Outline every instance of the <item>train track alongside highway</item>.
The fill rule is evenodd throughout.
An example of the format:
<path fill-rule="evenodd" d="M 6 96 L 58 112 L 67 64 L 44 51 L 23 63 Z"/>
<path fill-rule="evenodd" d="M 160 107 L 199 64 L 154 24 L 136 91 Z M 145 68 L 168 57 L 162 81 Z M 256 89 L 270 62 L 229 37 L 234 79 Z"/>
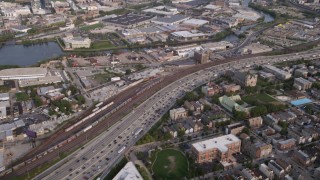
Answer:
<path fill-rule="evenodd" d="M 9 171 L 3 178 L 9 179 L 10 177 L 22 175 L 39 166 L 54 159 L 58 158 L 61 153 L 66 152 L 70 152 L 80 147 L 109 128 L 113 124 L 114 124 L 127 114 L 140 103 L 144 101 L 161 89 L 183 77 L 209 67 L 228 63 L 238 61 L 246 57 L 232 59 L 215 61 L 179 70 L 172 74 L 160 79 L 158 78 L 139 84 L 128 89 L 116 96 L 104 102 L 101 106 L 104 107 L 112 102 L 114 103 L 80 125 L 72 128 L 68 131 L 65 130 L 73 125 L 71 125 L 66 128 L 61 130 L 55 135 L 51 137 L 40 146 L 32 152 L 30 153 L 31 161 L 25 162 L 27 161 L 22 162 L 19 167 L 13 168 L 13 171 Z M 50 152 L 47 150 L 58 145 L 67 140 L 68 142 Z M 93 126 L 86 130 L 86 131 L 77 135 L 81 131 L 82 131 L 93 123 L 98 121 L 99 119 L 98 125 Z M 76 120 L 81 120 L 92 113 L 92 110 L 87 112 Z M 68 138 L 72 137 L 76 134 L 77 136 L 68 141 Z M 37 156 L 42 153 L 41 157 Z M 108 117 L 104 116 L 108 113 Z"/>

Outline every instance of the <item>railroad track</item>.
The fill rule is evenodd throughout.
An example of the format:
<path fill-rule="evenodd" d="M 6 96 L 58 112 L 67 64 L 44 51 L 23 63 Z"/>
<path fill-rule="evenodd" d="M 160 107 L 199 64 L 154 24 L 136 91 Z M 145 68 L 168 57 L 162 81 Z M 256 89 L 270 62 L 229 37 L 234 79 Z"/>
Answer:
<path fill-rule="evenodd" d="M 91 119 L 85 123 L 65 133 L 65 129 L 71 126 L 71 122 L 66 128 L 63 128 L 46 140 L 39 146 L 34 150 L 29 153 L 25 158 L 20 161 L 22 163 L 28 159 L 36 156 L 37 154 L 42 153 L 55 146 L 59 143 L 69 138 L 79 131 L 83 129 L 89 124 L 95 122 L 105 114 L 111 111 L 111 109 L 116 107 L 123 102 L 130 98 L 133 98 L 128 103 L 120 108 L 115 112 L 109 115 L 110 116 L 99 122 L 99 126 L 94 126 L 90 129 L 76 138 L 55 150 L 41 157 L 22 166 L 3 176 L 5 179 L 16 176 L 22 175 L 43 164 L 51 161 L 57 158 L 64 152 L 69 152 L 78 148 L 82 146 L 90 140 L 100 134 L 121 119 L 124 115 L 128 113 L 138 104 L 144 101 L 150 97 L 156 92 L 162 88 L 187 75 L 206 68 L 217 65 L 222 64 L 229 62 L 240 60 L 240 58 L 237 59 L 221 60 L 198 65 L 188 68 L 179 70 L 173 74 L 165 77 L 160 82 L 138 94 L 138 92 L 149 86 L 157 80 L 154 80 L 140 84 L 128 89 L 114 97 L 106 101 L 103 105 L 105 105 L 111 102 L 115 102 L 112 106 Z M 92 111 L 88 111 L 79 118 L 73 121 L 74 122 L 89 115 Z"/>

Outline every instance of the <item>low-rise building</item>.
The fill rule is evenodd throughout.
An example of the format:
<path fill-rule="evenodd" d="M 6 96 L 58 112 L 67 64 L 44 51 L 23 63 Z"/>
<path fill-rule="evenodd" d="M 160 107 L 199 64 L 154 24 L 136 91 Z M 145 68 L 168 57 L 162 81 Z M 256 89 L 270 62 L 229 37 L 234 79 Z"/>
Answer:
<path fill-rule="evenodd" d="M 296 145 L 296 140 L 293 138 L 292 138 L 285 140 L 281 141 L 280 140 L 277 144 L 278 149 L 281 150 L 288 150 L 294 148 Z"/>
<path fill-rule="evenodd" d="M 298 89 L 299 90 L 306 90 L 311 88 L 312 86 L 312 82 L 309 82 L 311 81 L 305 79 L 301 77 L 297 78 L 295 78 L 294 81 L 294 87 Z"/>
<path fill-rule="evenodd" d="M 190 31 L 179 31 L 171 33 L 168 38 L 172 40 L 181 41 L 191 41 L 204 39 L 208 37 L 208 35 L 198 31 L 194 30 Z"/>
<path fill-rule="evenodd" d="M 245 72 L 236 71 L 235 73 L 234 71 L 232 78 L 236 83 L 241 85 L 243 87 L 255 87 L 257 83 L 258 75 L 254 74 L 252 74 Z"/>
<path fill-rule="evenodd" d="M 197 113 L 198 115 L 202 110 L 203 112 L 204 108 L 203 104 L 202 104 L 198 101 L 194 101 L 188 102 L 190 101 L 185 101 L 184 106 L 189 110 Z"/>
<path fill-rule="evenodd" d="M 278 178 L 284 177 L 285 173 L 284 169 L 277 163 L 275 162 L 276 161 L 270 160 L 268 164 L 268 166 L 275 174 Z"/>
<path fill-rule="evenodd" d="M 197 163 L 209 162 L 215 159 L 217 159 L 221 161 L 227 161 L 231 158 L 233 153 L 240 152 L 241 144 L 241 140 L 232 134 L 228 134 L 230 135 L 226 135 L 202 141 L 195 143 L 192 144 L 192 152 L 195 158 Z"/>
<path fill-rule="evenodd" d="M 269 177 L 269 180 L 275 179 L 274 178 L 274 173 L 272 169 L 271 171 L 271 167 L 270 169 L 266 164 L 263 163 L 259 165 L 259 169 L 268 179 Z"/>
<path fill-rule="evenodd" d="M 66 37 L 63 38 L 64 45 L 65 43 L 65 48 L 68 49 L 85 48 L 90 48 L 91 44 L 91 40 L 88 38 L 76 37 L 70 36 L 68 36 Z"/>
<path fill-rule="evenodd" d="M 262 126 L 263 122 L 263 121 L 262 117 L 258 116 L 260 117 L 249 118 L 248 121 L 249 128 L 250 127 L 253 129 L 260 128 Z"/>
<path fill-rule="evenodd" d="M 306 143 L 306 139 L 307 140 L 305 136 L 303 136 L 301 132 L 296 129 L 290 128 L 288 130 L 288 137 L 295 139 L 297 144 L 302 144 Z"/>
<path fill-rule="evenodd" d="M 214 83 L 210 83 L 212 82 L 208 83 L 207 85 L 203 86 L 202 87 L 201 91 L 207 96 L 213 96 L 213 95 L 221 93 L 223 91 L 221 87 L 218 85 Z"/>
<path fill-rule="evenodd" d="M 233 112 L 233 109 L 237 110 L 235 111 L 240 111 L 244 112 L 249 113 L 249 109 L 238 104 L 238 103 L 236 102 L 241 100 L 241 97 L 239 95 L 233 96 L 227 97 L 229 96 L 223 95 L 225 96 L 219 97 L 219 100 L 222 106 L 228 110 L 229 112 Z"/>
<path fill-rule="evenodd" d="M 113 179 L 114 180 L 139 180 L 143 179 L 139 172 L 135 166 L 133 162 L 128 162 L 118 173 Z"/>
<path fill-rule="evenodd" d="M 236 92 L 240 90 L 241 88 L 241 86 L 240 85 L 232 84 L 225 84 L 227 85 L 223 85 L 222 88 L 225 93 L 234 92 Z"/>
<path fill-rule="evenodd" d="M 262 66 L 263 70 L 270 73 L 274 74 L 278 79 L 285 80 L 286 80 L 292 77 L 291 73 L 288 72 L 278 68 L 274 66 L 269 65 L 266 65 Z"/>
<path fill-rule="evenodd" d="M 236 135 L 240 134 L 245 127 L 242 123 L 233 123 L 235 124 L 231 124 L 226 127 L 225 134 L 231 134 Z"/>
<path fill-rule="evenodd" d="M 291 170 L 292 168 L 292 165 L 285 160 L 281 158 L 277 158 L 276 161 L 288 174 Z"/>
<path fill-rule="evenodd" d="M 187 117 L 188 113 L 185 108 L 176 108 L 178 109 L 174 109 L 170 110 L 170 118 L 173 120 L 177 120 L 182 119 Z"/>
<path fill-rule="evenodd" d="M 313 164 L 317 157 L 317 156 L 310 157 L 309 155 L 301 150 L 295 150 L 293 154 L 293 159 L 304 166 L 309 166 Z"/>

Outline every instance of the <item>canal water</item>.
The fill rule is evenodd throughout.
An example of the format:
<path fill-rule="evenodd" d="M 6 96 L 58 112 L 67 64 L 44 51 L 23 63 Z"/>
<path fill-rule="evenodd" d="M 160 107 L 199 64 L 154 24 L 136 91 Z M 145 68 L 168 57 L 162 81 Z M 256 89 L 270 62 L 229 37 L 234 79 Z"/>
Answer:
<path fill-rule="evenodd" d="M 239 40 L 239 39 L 236 35 L 232 34 L 227 36 L 223 39 L 224 41 L 235 42 Z M 274 18 L 269 14 L 262 12 L 259 13 L 264 16 L 264 21 L 265 23 L 274 21 Z M 251 28 L 257 25 L 255 24 L 250 24 L 252 25 L 248 25 L 242 26 L 240 27 L 239 32 L 242 33 Z M 242 2 L 242 6 L 247 7 L 248 7 L 250 0 L 243 0 Z"/>
<path fill-rule="evenodd" d="M 47 60 L 64 54 L 64 53 L 60 48 L 58 44 L 54 42 L 47 42 L 49 43 L 45 43 L 33 45 L 24 46 L 26 45 L 7 44 L 0 47 L 0 65 L 10 65 L 29 66 L 34 65 L 40 61 Z"/>
<path fill-rule="evenodd" d="M 58 44 L 54 42 L 50 42 L 46 43 L 28 46 L 12 44 L 7 44 L 1 47 L 0 48 L 0 65 L 13 65 L 28 66 L 33 65 L 41 61 L 51 59 L 58 56 L 65 54 L 60 48 Z M 230 42 L 235 42 L 239 40 L 237 36 L 232 34 L 222 39 Z M 274 20 L 274 19 L 271 15 L 260 12 L 264 17 L 264 22 L 270 22 Z M 243 26 L 240 28 L 240 32 L 243 32 L 250 28 L 254 27 L 255 25 L 254 23 L 253 25 Z M 248 7 L 250 0 L 243 0 L 242 6 Z"/>

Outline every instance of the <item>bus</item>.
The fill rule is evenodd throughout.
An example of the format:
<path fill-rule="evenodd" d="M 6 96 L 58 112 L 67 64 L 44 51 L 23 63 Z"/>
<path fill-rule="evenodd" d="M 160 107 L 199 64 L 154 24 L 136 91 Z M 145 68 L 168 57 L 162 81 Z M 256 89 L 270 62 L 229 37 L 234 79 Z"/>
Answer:
<path fill-rule="evenodd" d="M 118 154 L 122 153 L 125 149 L 126 147 L 127 146 L 123 146 L 118 152 Z"/>

